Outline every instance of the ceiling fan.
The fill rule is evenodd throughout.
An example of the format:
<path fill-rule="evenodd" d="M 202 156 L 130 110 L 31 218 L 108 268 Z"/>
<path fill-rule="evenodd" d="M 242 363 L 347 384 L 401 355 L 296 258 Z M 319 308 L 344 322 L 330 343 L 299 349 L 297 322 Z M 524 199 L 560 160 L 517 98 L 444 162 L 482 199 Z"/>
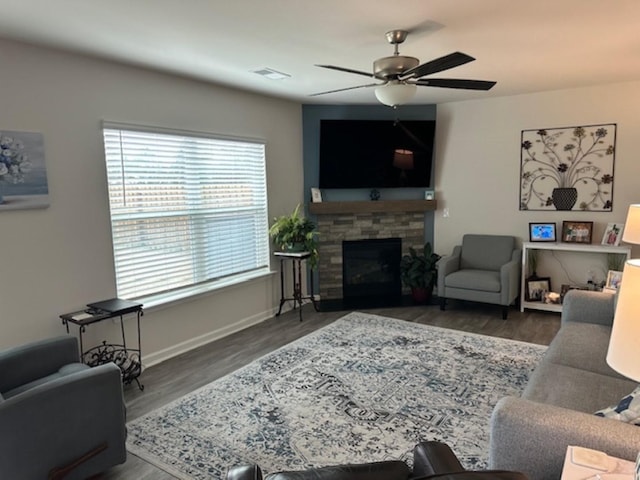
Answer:
<path fill-rule="evenodd" d="M 374 83 L 316 93 L 310 96 L 317 96 L 360 88 L 377 87 L 374 93 L 381 103 L 394 107 L 407 102 L 415 95 L 418 86 L 423 86 L 475 90 L 489 90 L 497 83 L 492 81 L 440 78 L 426 79 L 422 77 L 453 68 L 475 60 L 475 58 L 461 52 L 457 52 L 420 64 L 417 58 L 399 54 L 398 45 L 404 42 L 409 32 L 401 29 L 386 32 L 386 40 L 394 46 L 394 55 L 374 60 L 372 73 L 331 65 L 315 65 L 320 67 L 364 76 L 382 81 L 385 83 Z"/>

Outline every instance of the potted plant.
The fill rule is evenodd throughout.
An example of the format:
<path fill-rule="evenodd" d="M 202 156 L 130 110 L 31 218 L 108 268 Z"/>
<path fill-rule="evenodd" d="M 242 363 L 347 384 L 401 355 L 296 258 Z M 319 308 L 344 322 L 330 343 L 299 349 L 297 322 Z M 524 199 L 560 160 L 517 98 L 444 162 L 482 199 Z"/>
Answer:
<path fill-rule="evenodd" d="M 315 223 L 308 219 L 300 216 L 300 207 L 299 203 L 291 214 L 274 218 L 273 223 L 269 229 L 269 233 L 275 245 L 283 251 L 294 252 L 310 252 L 309 265 L 314 269 L 317 265 L 318 254 L 317 245 L 317 232 Z"/>
<path fill-rule="evenodd" d="M 425 303 L 430 301 L 437 276 L 436 264 L 441 257 L 433 252 L 431 244 L 428 241 L 424 246 L 422 252 L 418 253 L 414 248 L 409 248 L 409 254 L 402 257 L 400 265 L 401 280 L 405 286 L 411 288 L 412 297 L 416 303 Z"/>

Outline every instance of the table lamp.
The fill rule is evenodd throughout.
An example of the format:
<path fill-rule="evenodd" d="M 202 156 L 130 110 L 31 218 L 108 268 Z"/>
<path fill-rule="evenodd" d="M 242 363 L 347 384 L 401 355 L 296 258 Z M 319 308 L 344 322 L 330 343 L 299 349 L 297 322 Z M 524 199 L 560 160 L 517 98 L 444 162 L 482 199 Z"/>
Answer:
<path fill-rule="evenodd" d="M 622 241 L 633 244 L 640 244 L 640 204 L 632 204 L 629 208 L 624 230 Z"/>
<path fill-rule="evenodd" d="M 640 299 L 640 259 L 627 260 L 624 267 L 621 284 L 619 288 L 618 296 L 614 319 L 606 361 L 614 370 L 631 379 L 640 382 Z M 632 204 L 629 208 L 622 240 L 627 243 L 640 244 L 640 204 Z"/>
<path fill-rule="evenodd" d="M 606 361 L 614 370 L 631 379 L 640 382 L 640 299 L 640 258 L 626 261 L 623 272 L 622 280 L 619 290 L 617 303 Z"/>

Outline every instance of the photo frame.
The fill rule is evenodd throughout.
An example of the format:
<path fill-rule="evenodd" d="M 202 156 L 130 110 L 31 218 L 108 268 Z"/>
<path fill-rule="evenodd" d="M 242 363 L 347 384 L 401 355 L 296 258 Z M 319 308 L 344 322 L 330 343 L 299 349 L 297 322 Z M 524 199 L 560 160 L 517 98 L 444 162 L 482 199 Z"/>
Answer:
<path fill-rule="evenodd" d="M 592 240 L 593 222 L 577 221 L 563 221 L 561 242 L 568 243 L 592 244 Z"/>
<path fill-rule="evenodd" d="M 529 222 L 529 242 L 556 242 L 556 226 L 555 222 L 547 223 L 543 223 Z"/>
<path fill-rule="evenodd" d="M 604 233 L 602 240 L 602 245 L 618 246 L 620 242 L 622 235 L 624 224 L 618 223 L 609 223 Z"/>
<path fill-rule="evenodd" d="M 621 271 L 609 270 L 607 276 L 605 288 L 609 289 L 613 289 L 617 290 L 619 288 L 622 278 L 623 272 Z"/>
<path fill-rule="evenodd" d="M 550 281 L 550 277 L 540 277 L 535 279 L 531 278 L 526 280 L 526 288 L 525 297 L 527 301 L 531 301 L 533 302 L 538 301 L 542 302 L 545 298 L 545 294 L 551 291 Z"/>
<path fill-rule="evenodd" d="M 322 201 L 322 195 L 320 189 L 316 187 L 312 187 L 311 190 L 311 201 L 314 203 L 321 203 Z"/>

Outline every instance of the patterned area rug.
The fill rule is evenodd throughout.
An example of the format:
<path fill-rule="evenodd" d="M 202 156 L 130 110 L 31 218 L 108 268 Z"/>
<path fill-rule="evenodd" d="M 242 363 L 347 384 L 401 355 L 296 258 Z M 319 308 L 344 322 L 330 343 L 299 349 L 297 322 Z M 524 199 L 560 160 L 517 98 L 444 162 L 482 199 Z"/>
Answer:
<path fill-rule="evenodd" d="M 421 440 L 442 440 L 450 445 L 467 468 L 484 468 L 488 457 L 489 418 L 494 405 L 502 396 L 519 394 L 547 347 L 417 324 L 369 314 L 353 313 L 256 361 L 249 365 L 128 424 L 128 450 L 181 479 L 224 479 L 228 466 L 256 463 L 267 473 L 285 469 L 296 470 L 322 465 L 400 459 L 411 462 L 411 449 Z"/>

